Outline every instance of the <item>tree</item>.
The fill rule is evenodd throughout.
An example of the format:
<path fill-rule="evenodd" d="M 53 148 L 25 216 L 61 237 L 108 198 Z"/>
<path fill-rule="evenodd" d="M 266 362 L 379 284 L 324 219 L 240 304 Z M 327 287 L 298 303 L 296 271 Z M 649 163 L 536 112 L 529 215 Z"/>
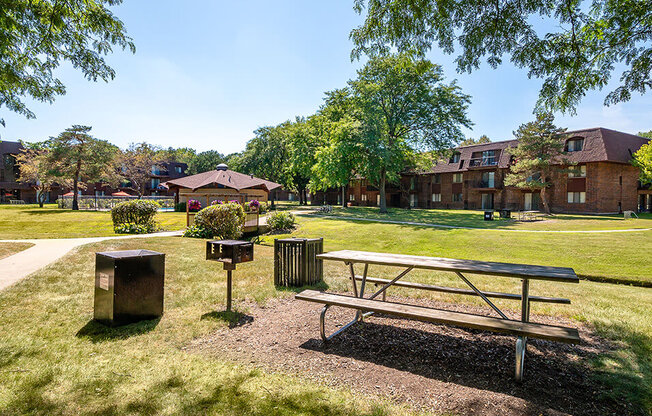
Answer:
<path fill-rule="evenodd" d="M 464 140 L 458 145 L 461 146 L 467 146 L 481 144 L 491 143 L 491 141 L 488 136 L 484 135 L 483 135 L 478 138 L 479 139 L 469 138 Z"/>
<path fill-rule="evenodd" d="M 647 143 L 640 147 L 639 150 L 634 153 L 633 158 L 633 164 L 640 169 L 640 181 L 644 184 L 652 184 L 652 143 Z"/>
<path fill-rule="evenodd" d="M 413 159 L 415 152 L 449 148 L 463 138 L 461 126 L 470 127 L 471 123 L 465 114 L 470 100 L 455 83 L 443 84 L 442 68 L 425 59 L 413 59 L 409 54 L 398 54 L 372 58 L 358 73 L 358 77 L 348 83 L 355 108 L 354 115 L 362 125 L 360 154 L 356 155 L 361 160 L 359 173 L 378 186 L 380 193 L 380 213 L 387 213 L 385 183 L 398 180 L 400 171 Z"/>
<path fill-rule="evenodd" d="M 140 143 L 133 143 L 125 150 L 118 154 L 117 165 L 120 170 L 120 176 L 129 184 L 125 187 L 137 193 L 139 198 L 143 196 L 147 184 L 150 180 L 154 170 L 161 167 L 161 158 L 158 149 L 144 142 Z"/>
<path fill-rule="evenodd" d="M 535 121 L 522 124 L 514 134 L 518 142 L 517 146 L 508 150 L 515 162 L 510 166 L 510 171 L 506 174 L 504 182 L 506 186 L 514 186 L 518 188 L 532 190 L 540 190 L 541 199 L 545 212 L 549 214 L 551 210 L 546 191 L 552 184 L 552 176 L 556 173 L 560 173 L 565 171 L 559 164 L 568 164 L 563 157 L 565 153 L 564 128 L 559 128 L 554 125 L 554 116 L 550 113 L 538 113 Z"/>
<path fill-rule="evenodd" d="M 284 130 L 289 123 L 289 121 L 276 126 L 267 126 L 259 128 L 254 131 L 255 137 L 248 141 L 245 149 L 241 154 L 232 157 L 229 161 L 233 169 L 246 174 L 250 174 L 285 185 L 291 182 L 287 169 L 289 153 L 287 142 L 287 135 Z"/>
<path fill-rule="evenodd" d="M 192 161 L 196 156 L 196 150 L 191 148 L 186 147 L 180 148 L 175 148 L 169 147 L 166 149 L 157 149 L 157 155 L 162 161 L 169 162 L 184 163 L 190 165 Z"/>
<path fill-rule="evenodd" d="M 75 68 L 80 70 L 87 79 L 108 81 L 115 77 L 115 71 L 108 65 L 103 57 L 111 52 L 114 45 L 135 52 L 135 47 L 122 22 L 106 7 L 120 4 L 122 0 L 44 0 L 40 1 L 22 0 L 0 1 L 0 108 L 4 105 L 10 110 L 32 119 L 36 116 L 23 101 L 23 97 L 28 96 L 37 101 L 52 103 L 57 95 L 65 94 L 65 86 L 54 74 L 55 69 L 66 60 Z M 0 124 L 5 124 L 0 118 Z"/>
<path fill-rule="evenodd" d="M 347 202 L 346 195 L 348 185 L 359 167 L 360 159 L 356 156 L 362 153 L 361 123 L 354 116 L 355 110 L 349 90 L 345 88 L 327 92 L 325 102 L 317 114 L 311 118 L 317 134 L 323 138 L 323 145 L 315 151 L 315 162 L 312 168 L 312 175 L 310 187 L 315 190 L 324 190 L 335 187 L 341 189 L 341 198 L 342 206 L 346 207 Z"/>
<path fill-rule="evenodd" d="M 191 175 L 210 171 L 216 169 L 217 165 L 224 163 L 226 163 L 226 159 L 223 154 L 213 150 L 209 150 L 196 154 L 190 161 L 189 166 L 187 172 Z"/>
<path fill-rule="evenodd" d="M 589 5 L 581 1 L 551 0 L 518 0 L 495 2 L 384 0 L 354 0 L 357 13 L 367 12 L 364 24 L 352 31 L 351 37 L 356 46 L 352 55 L 359 58 L 363 53 L 371 54 L 384 53 L 393 48 L 401 52 L 411 51 L 423 55 L 435 45 L 448 54 L 454 53 L 457 46 L 461 50 L 456 59 L 459 72 L 471 72 L 478 68 L 483 58 L 494 68 L 502 63 L 503 56 L 509 56 L 513 65 L 528 69 L 528 77 L 544 78 L 536 108 L 540 110 L 559 110 L 571 113 L 589 90 L 605 88 L 616 68 L 623 68 L 618 87 L 606 95 L 604 103 L 608 105 L 629 100 L 633 92 L 645 93 L 652 85 L 652 14 L 649 0 L 592 0 Z M 546 32 L 534 26 L 553 19 Z"/>
<path fill-rule="evenodd" d="M 69 186 L 71 182 L 70 180 L 58 178 L 51 173 L 50 161 L 48 161 L 48 150 L 44 143 L 33 143 L 26 148 L 22 149 L 20 154 L 16 156 L 16 161 L 19 167 L 20 175 L 19 182 L 27 184 L 35 190 L 39 207 L 43 208 L 45 202 L 48 194 L 55 185 L 64 186 Z"/>
<path fill-rule="evenodd" d="M 73 199 L 72 210 L 78 210 L 78 189 L 86 185 L 81 181 L 96 182 L 101 181 L 112 182 L 117 178 L 114 161 L 119 149 L 107 141 L 96 139 L 89 134 L 91 127 L 78 125 L 74 125 L 58 135 L 50 139 L 47 145 L 50 150 L 47 161 L 50 167 L 49 174 L 61 180 L 68 180 L 72 182 Z"/>
<path fill-rule="evenodd" d="M 637 136 L 644 137 L 650 139 L 652 139 L 652 130 L 645 132 L 638 132 Z"/>

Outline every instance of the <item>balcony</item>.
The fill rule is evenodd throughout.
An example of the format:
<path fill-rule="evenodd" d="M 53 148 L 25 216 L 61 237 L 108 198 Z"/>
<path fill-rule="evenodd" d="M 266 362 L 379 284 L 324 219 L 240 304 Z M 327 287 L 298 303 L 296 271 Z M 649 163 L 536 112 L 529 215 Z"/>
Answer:
<path fill-rule="evenodd" d="M 490 157 L 486 158 L 483 157 L 479 158 L 471 158 L 469 161 L 469 167 L 493 167 L 498 165 L 498 159 L 495 157 Z"/>
<path fill-rule="evenodd" d="M 503 186 L 495 181 L 480 180 L 478 180 L 480 181 L 470 181 L 469 186 L 474 189 L 499 189 Z"/>

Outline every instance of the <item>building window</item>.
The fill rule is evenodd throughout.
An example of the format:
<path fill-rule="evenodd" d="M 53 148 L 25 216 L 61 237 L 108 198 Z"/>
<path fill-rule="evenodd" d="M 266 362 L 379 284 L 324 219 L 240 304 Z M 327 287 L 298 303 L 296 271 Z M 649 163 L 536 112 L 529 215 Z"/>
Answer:
<path fill-rule="evenodd" d="M 440 184 L 441 182 L 441 176 L 438 172 L 437 174 L 434 174 L 433 179 L 433 183 L 436 184 Z"/>
<path fill-rule="evenodd" d="M 463 201 L 463 197 L 462 193 L 456 193 L 454 194 L 453 195 L 453 202 L 461 202 Z"/>
<path fill-rule="evenodd" d="M 486 188 L 494 188 L 495 186 L 495 172 L 483 172 L 482 175 L 481 186 L 479 187 Z"/>
<path fill-rule="evenodd" d="M 417 206 L 417 194 L 410 194 L 410 207 L 413 208 Z"/>
<path fill-rule="evenodd" d="M 575 139 L 571 139 L 567 141 L 566 150 L 568 152 L 582 151 L 583 147 L 584 139 L 582 138 L 577 138 Z"/>
<path fill-rule="evenodd" d="M 441 202 L 441 193 L 433 193 L 432 196 L 432 202 Z"/>
<path fill-rule="evenodd" d="M 416 188 L 416 177 L 414 176 L 410 178 L 410 190 L 415 190 Z"/>
<path fill-rule="evenodd" d="M 160 183 L 160 179 L 158 178 L 152 178 L 151 181 L 151 187 L 152 189 L 156 189 L 159 185 Z"/>
<path fill-rule="evenodd" d="M 455 173 L 453 177 L 453 183 L 462 183 L 463 179 L 463 174 L 461 173 Z"/>
<path fill-rule="evenodd" d="M 351 201 L 355 201 L 355 196 L 354 194 L 350 194 L 349 199 Z"/>
<path fill-rule="evenodd" d="M 363 194 L 365 193 L 361 194 L 361 201 L 367 201 L 367 194 Z"/>
<path fill-rule="evenodd" d="M 176 173 L 181 174 L 182 172 L 182 167 L 180 166 L 176 166 L 175 169 Z"/>
<path fill-rule="evenodd" d="M 96 190 L 95 193 L 96 198 L 98 196 L 105 196 L 105 195 L 104 191 L 102 191 Z"/>
<path fill-rule="evenodd" d="M 584 192 L 568 192 L 568 203 L 585 203 L 586 193 Z"/>
<path fill-rule="evenodd" d="M 461 153 L 455 152 L 451 157 L 449 161 L 449 163 L 459 163 L 461 155 L 459 154 Z"/>
<path fill-rule="evenodd" d="M 582 165 L 571 168 L 572 169 L 569 173 L 569 178 L 577 178 L 586 177 L 586 165 Z"/>

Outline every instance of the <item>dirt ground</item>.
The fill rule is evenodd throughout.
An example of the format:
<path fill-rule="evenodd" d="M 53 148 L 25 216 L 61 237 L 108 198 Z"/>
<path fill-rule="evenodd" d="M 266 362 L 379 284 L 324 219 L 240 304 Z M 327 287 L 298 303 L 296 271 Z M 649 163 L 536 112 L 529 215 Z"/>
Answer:
<path fill-rule="evenodd" d="M 228 328 L 202 339 L 196 340 L 187 347 L 188 351 L 228 358 L 241 363 L 311 378 L 325 384 L 349 388 L 362 393 L 379 395 L 426 410 L 458 414 L 543 415 L 573 414 L 580 415 L 630 414 L 626 404 L 610 401 L 603 396 L 605 388 L 592 379 L 586 360 L 616 347 L 591 335 L 586 329 L 570 322 L 543 316 L 532 316 L 533 322 L 579 327 L 583 343 L 575 346 L 554 342 L 530 339 L 525 359 L 524 382 L 520 385 L 513 380 L 515 349 L 515 337 L 378 315 L 367 318 L 364 323 L 352 326 L 326 345 L 319 338 L 319 313 L 322 305 L 288 299 L 270 301 L 264 308 L 253 304 L 241 305 L 249 312 Z M 332 307 L 327 314 L 327 331 L 332 332 L 352 318 L 355 311 Z M 420 305 L 487 315 L 487 311 L 479 308 L 455 306 L 434 301 L 419 300 Z M 406 301 L 402 299 L 387 297 L 392 301 Z"/>

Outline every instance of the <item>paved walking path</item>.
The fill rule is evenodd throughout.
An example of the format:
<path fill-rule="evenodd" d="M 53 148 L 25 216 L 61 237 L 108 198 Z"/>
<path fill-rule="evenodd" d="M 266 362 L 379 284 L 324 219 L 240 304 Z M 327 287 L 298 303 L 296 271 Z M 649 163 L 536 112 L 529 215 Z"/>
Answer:
<path fill-rule="evenodd" d="M 183 232 L 177 231 L 174 232 L 165 232 L 150 234 L 109 237 L 76 238 L 66 239 L 43 239 L 21 240 L 0 240 L 0 242 L 25 242 L 35 244 L 32 247 L 0 260 L 0 290 L 10 286 L 34 272 L 59 259 L 75 248 L 82 245 L 108 240 L 135 238 L 144 238 L 178 236 Z"/>
<path fill-rule="evenodd" d="M 462 226 L 454 226 L 441 224 L 416 222 L 394 220 L 374 218 L 368 218 L 350 217 L 315 213 L 315 211 L 304 210 L 302 211 L 292 211 L 296 215 L 314 217 L 319 217 L 331 219 L 358 221 L 374 222 L 394 224 L 419 226 L 437 228 L 455 229 L 476 230 L 488 231 L 511 232 L 538 233 L 610 233 L 633 232 L 650 231 L 652 228 L 632 229 L 595 230 L 537 230 L 515 229 L 493 228 L 468 227 Z"/>

